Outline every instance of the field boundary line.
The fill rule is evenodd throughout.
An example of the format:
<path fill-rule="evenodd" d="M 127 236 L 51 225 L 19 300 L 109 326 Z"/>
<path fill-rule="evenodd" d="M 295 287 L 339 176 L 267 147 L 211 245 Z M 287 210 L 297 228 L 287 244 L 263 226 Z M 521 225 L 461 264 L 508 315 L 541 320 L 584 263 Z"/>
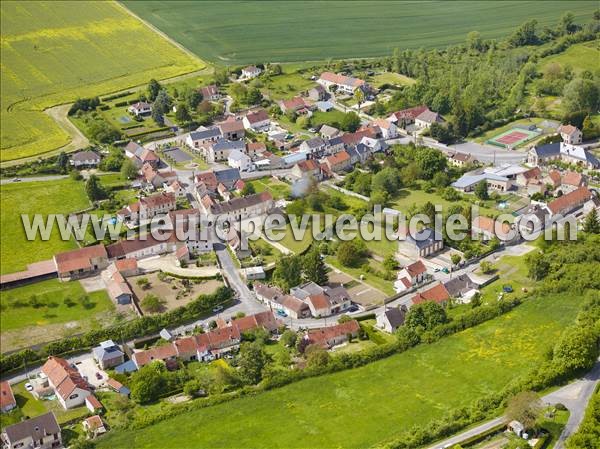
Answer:
<path fill-rule="evenodd" d="M 173 45 L 181 50 L 189 56 L 207 66 L 209 65 L 207 61 L 205 61 L 186 47 L 178 42 L 156 27 L 140 17 L 130 10 L 124 5 L 116 0 L 112 2 L 124 10 L 128 14 L 138 20 L 150 29 L 159 35 L 164 39 L 169 42 Z"/>

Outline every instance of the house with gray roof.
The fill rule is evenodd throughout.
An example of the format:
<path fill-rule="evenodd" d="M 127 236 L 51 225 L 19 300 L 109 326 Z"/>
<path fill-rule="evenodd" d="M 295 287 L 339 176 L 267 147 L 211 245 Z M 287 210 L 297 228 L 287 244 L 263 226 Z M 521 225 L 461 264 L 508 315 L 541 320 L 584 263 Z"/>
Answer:
<path fill-rule="evenodd" d="M 124 361 L 124 354 L 121 350 L 118 345 L 111 340 L 107 340 L 102 342 L 101 342 L 99 346 L 93 348 L 93 354 L 95 359 L 102 369 L 107 369 L 112 368 L 123 363 Z"/>
<path fill-rule="evenodd" d="M 221 131 L 219 127 L 212 127 L 210 128 L 199 128 L 195 131 L 190 132 L 186 139 L 186 143 L 190 148 L 195 149 L 199 148 L 200 146 L 211 142 L 215 142 L 222 137 Z"/>
<path fill-rule="evenodd" d="M 310 139 L 303 142 L 302 143 L 299 148 L 302 151 L 312 154 L 319 154 L 323 152 L 326 146 L 326 142 L 320 137 L 315 137 Z"/>
<path fill-rule="evenodd" d="M 444 246 L 442 234 L 430 228 L 425 228 L 413 235 L 409 234 L 404 239 L 399 241 L 399 251 L 412 259 L 416 259 L 432 255 L 442 250 Z"/>
<path fill-rule="evenodd" d="M 478 174 L 466 174 L 451 184 L 452 187 L 465 193 L 474 191 L 475 187 L 482 181 L 486 182 L 488 188 L 496 191 L 505 192 L 509 190 L 512 186 L 512 182 L 509 178 L 491 173 L 480 173 Z"/>
<path fill-rule="evenodd" d="M 236 150 L 242 153 L 246 153 L 246 147 L 245 142 L 238 140 L 232 140 L 220 139 L 210 145 L 205 154 L 207 162 L 225 161 L 227 160 L 231 152 Z"/>
<path fill-rule="evenodd" d="M 72 166 L 76 168 L 85 167 L 95 167 L 101 162 L 101 158 L 98 154 L 93 151 L 80 151 L 72 156 L 70 162 Z"/>
<path fill-rule="evenodd" d="M 12 449 L 21 448 L 25 449 L 30 448 L 43 449 L 62 448 L 62 437 L 60 428 L 53 412 L 49 412 L 44 414 L 6 427 L 1 434 L 2 447 Z"/>
<path fill-rule="evenodd" d="M 381 329 L 389 333 L 395 332 L 398 328 L 404 324 L 407 311 L 407 306 L 403 305 L 399 307 L 387 308 L 376 316 L 376 326 Z"/>

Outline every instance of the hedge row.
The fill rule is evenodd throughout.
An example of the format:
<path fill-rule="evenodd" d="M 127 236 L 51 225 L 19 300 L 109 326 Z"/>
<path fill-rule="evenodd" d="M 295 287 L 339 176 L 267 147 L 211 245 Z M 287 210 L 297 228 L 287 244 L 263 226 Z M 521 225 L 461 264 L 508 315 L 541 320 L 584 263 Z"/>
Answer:
<path fill-rule="evenodd" d="M 75 350 L 82 350 L 90 348 L 107 339 L 122 340 L 129 340 L 151 334 L 160 331 L 162 328 L 176 326 L 192 321 L 202 315 L 210 312 L 215 306 L 231 300 L 233 296 L 233 291 L 227 287 L 222 286 L 215 293 L 208 295 L 201 295 L 195 300 L 185 305 L 165 313 L 137 318 L 118 325 L 103 329 L 89 331 L 81 336 L 65 338 L 48 344 L 36 351 L 27 349 L 8 355 L 0 355 L 0 371 L 4 375 L 11 371 L 21 368 L 26 363 L 30 364 L 42 361 L 50 355 L 62 355 Z"/>
<path fill-rule="evenodd" d="M 114 94 L 102 98 L 102 101 L 108 101 L 123 97 L 130 95 L 132 93 L 129 91 L 125 91 L 125 92 Z"/>
<path fill-rule="evenodd" d="M 333 356 L 326 367 L 309 367 L 302 370 L 294 370 L 278 372 L 272 377 L 265 378 L 258 386 L 245 386 L 234 394 L 216 395 L 207 398 L 161 408 L 158 412 L 150 414 L 140 414 L 127 424 L 126 429 L 137 429 L 152 425 L 169 418 L 193 410 L 224 402 L 231 399 L 254 394 L 280 387 L 304 379 L 362 366 L 407 350 L 419 344 L 421 340 L 417 333 L 405 327 L 401 327 L 396 342 L 379 345 L 356 353 L 344 353 Z M 481 306 L 480 309 L 488 309 L 492 312 L 477 313 L 469 321 L 473 326 L 480 323 L 475 321 L 475 317 L 483 321 L 507 312 L 517 305 L 518 301 L 507 302 L 508 306 L 500 307 L 496 304 L 489 306 Z M 454 329 L 461 329 L 463 326 L 458 326 Z"/>

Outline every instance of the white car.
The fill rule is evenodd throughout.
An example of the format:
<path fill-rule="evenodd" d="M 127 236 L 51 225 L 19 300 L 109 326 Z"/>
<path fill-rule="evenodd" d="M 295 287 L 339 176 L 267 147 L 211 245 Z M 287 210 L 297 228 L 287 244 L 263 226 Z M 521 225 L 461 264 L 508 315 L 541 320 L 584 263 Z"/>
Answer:
<path fill-rule="evenodd" d="M 25 389 L 30 392 L 34 390 L 33 386 L 29 383 L 26 383 L 25 385 Z"/>

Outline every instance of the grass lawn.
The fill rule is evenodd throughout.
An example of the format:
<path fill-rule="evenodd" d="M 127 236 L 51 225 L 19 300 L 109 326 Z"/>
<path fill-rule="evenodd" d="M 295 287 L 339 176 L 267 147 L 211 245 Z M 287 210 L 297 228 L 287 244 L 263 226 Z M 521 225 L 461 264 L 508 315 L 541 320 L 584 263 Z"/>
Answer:
<path fill-rule="evenodd" d="M 315 86 L 317 84 L 308 78 L 298 73 L 284 73 L 281 75 L 271 76 L 269 81 L 267 81 L 262 89 L 263 93 L 267 95 L 272 100 L 288 99 L 298 95 L 303 91 L 306 91 Z"/>
<path fill-rule="evenodd" d="M 0 186 L 1 205 L 2 209 L 0 241 L 2 247 L 1 258 L 1 274 L 24 270 L 29 263 L 49 259 L 56 253 L 75 248 L 75 244 L 73 240 L 65 241 L 61 240 L 59 230 L 54 228 L 48 241 L 42 241 L 39 236 L 34 241 L 28 241 L 21 221 L 21 214 L 41 214 L 45 217 L 49 214 L 65 214 L 83 209 L 89 206 L 89 201 L 86 195 L 83 182 L 74 181 L 69 179 L 64 180 L 24 183 L 13 183 Z"/>
<path fill-rule="evenodd" d="M 257 240 L 251 241 L 249 243 L 251 249 L 254 255 L 261 257 L 263 261 L 263 265 L 268 265 L 276 262 L 281 255 L 281 252 L 276 248 L 261 238 Z"/>
<path fill-rule="evenodd" d="M 1 90 L 1 132 L 2 136 L 0 160 L 7 161 L 49 152 L 67 144 L 71 138 L 42 110 L 49 107 L 83 98 L 112 92 L 146 83 L 152 78 L 163 79 L 202 69 L 206 64 L 179 49 L 127 12 L 115 2 L 57 2 L 31 1 L 27 2 L 2 2 L 1 12 L 2 44 Z"/>
<path fill-rule="evenodd" d="M 576 44 L 571 46 L 564 52 L 541 59 L 538 64 L 539 70 L 543 72 L 545 67 L 553 63 L 558 63 L 563 67 L 570 66 L 576 74 L 588 69 L 593 73 L 598 70 L 600 57 L 600 52 L 599 48 L 600 42 L 599 40 Z"/>
<path fill-rule="evenodd" d="M 30 326 L 42 326 L 53 323 L 60 323 L 83 319 L 104 311 L 115 309 L 105 290 L 98 291 L 90 293 L 86 293 L 79 281 L 61 282 L 56 279 L 52 279 L 16 288 L 0 291 L 0 301 L 2 313 L 2 331 L 22 328 Z M 37 304 L 31 305 L 32 296 L 37 299 Z M 80 299 L 85 296 L 89 297 L 87 301 Z"/>
<path fill-rule="evenodd" d="M 290 224 L 288 223 L 285 228 L 285 231 L 282 227 L 281 231 L 275 231 L 274 235 L 278 236 L 280 233 L 284 233 L 284 238 L 276 242 L 284 246 L 293 252 L 297 254 L 302 253 L 311 245 L 313 241 L 311 224 L 308 226 L 306 231 L 300 240 L 296 240 L 295 238 Z M 298 228 L 297 233 L 300 234 L 300 228 Z"/>
<path fill-rule="evenodd" d="M 290 185 L 285 182 L 279 180 L 272 177 L 268 176 L 261 178 L 250 181 L 244 181 L 247 183 L 252 184 L 257 194 L 265 191 L 270 192 L 275 200 L 286 198 L 290 193 L 291 189 Z"/>
<path fill-rule="evenodd" d="M 309 379 L 253 396 L 239 399 L 208 408 L 195 410 L 140 430 L 121 432 L 115 431 L 99 442 L 99 448 L 242 447 L 288 448 L 293 447 L 338 447 L 355 448 L 368 447 L 395 436 L 417 424 L 422 425 L 441 416 L 448 410 L 467 405 L 483 395 L 502 389 L 511 380 L 532 370 L 552 345 L 564 327 L 573 322 L 581 299 L 572 295 L 560 295 L 525 303 L 510 313 L 430 345 L 424 345 L 359 368 Z M 198 424 L 202 422 L 202 431 L 194 432 Z"/>
<path fill-rule="evenodd" d="M 311 123 L 313 127 L 317 127 L 326 124 L 339 128 L 340 124 L 345 116 L 345 113 L 337 109 L 333 109 L 327 112 L 316 110 L 311 118 Z"/>
<path fill-rule="evenodd" d="M 4 414 L 0 415 L 0 422 L 2 427 L 20 422 L 21 418 L 26 417 L 35 417 L 50 411 L 54 413 L 59 424 L 65 423 L 74 419 L 83 418 L 89 415 L 89 410 L 83 406 L 68 410 L 63 409 L 58 400 L 38 400 L 33 397 L 31 393 L 27 392 L 24 386 L 26 382 L 22 382 L 11 386 L 17 402 L 18 408 L 9 414 Z M 79 427 L 82 424 L 78 423 Z"/>
<path fill-rule="evenodd" d="M 372 273 L 365 271 L 362 267 L 352 268 L 344 266 L 340 263 L 336 256 L 327 256 L 325 262 L 342 271 L 358 279 L 363 275 L 363 282 L 383 292 L 388 295 L 392 295 L 396 292 L 393 287 L 393 281 L 388 281 Z M 381 263 L 378 262 L 372 258 L 368 258 L 367 261 L 370 267 L 379 272 L 383 272 L 384 269 Z"/>
<path fill-rule="evenodd" d="M 503 285 L 509 285 L 514 289 L 512 293 L 505 294 L 503 295 L 513 297 L 523 296 L 522 288 L 530 289 L 534 287 L 534 283 L 527 276 L 528 270 L 525 263 L 525 256 L 507 256 L 502 257 L 497 261 L 492 264 L 496 269 L 496 273 L 500 276 L 497 280 L 484 287 L 481 292 L 483 302 L 492 302 L 497 300 L 498 296 L 503 290 Z"/>
<path fill-rule="evenodd" d="M 379 88 L 385 84 L 401 86 L 414 84 L 416 81 L 413 79 L 404 75 L 399 74 L 391 72 L 384 72 L 371 77 L 371 83 L 375 86 L 373 87 Z"/>
<path fill-rule="evenodd" d="M 235 2 L 230 5 L 235 14 L 224 15 L 222 2 L 213 2 L 160 4 L 152 1 L 128 1 L 123 3 L 134 12 L 201 57 L 218 63 L 231 65 L 264 62 L 283 62 L 383 56 L 392 56 L 393 49 L 445 47 L 451 44 L 464 43 L 466 35 L 476 24 L 484 39 L 506 37 L 527 18 L 538 20 L 540 29 L 547 25 L 554 26 L 564 11 L 573 11 L 577 24 L 589 20 L 598 4 L 591 1 L 569 1 L 553 2 L 552 8 L 539 8 L 534 2 L 520 2 L 508 4 L 497 2 L 427 2 L 412 3 L 384 1 L 355 1 L 350 8 L 340 1 L 320 2 L 296 2 L 276 1 L 270 2 L 268 12 L 260 2 Z"/>

